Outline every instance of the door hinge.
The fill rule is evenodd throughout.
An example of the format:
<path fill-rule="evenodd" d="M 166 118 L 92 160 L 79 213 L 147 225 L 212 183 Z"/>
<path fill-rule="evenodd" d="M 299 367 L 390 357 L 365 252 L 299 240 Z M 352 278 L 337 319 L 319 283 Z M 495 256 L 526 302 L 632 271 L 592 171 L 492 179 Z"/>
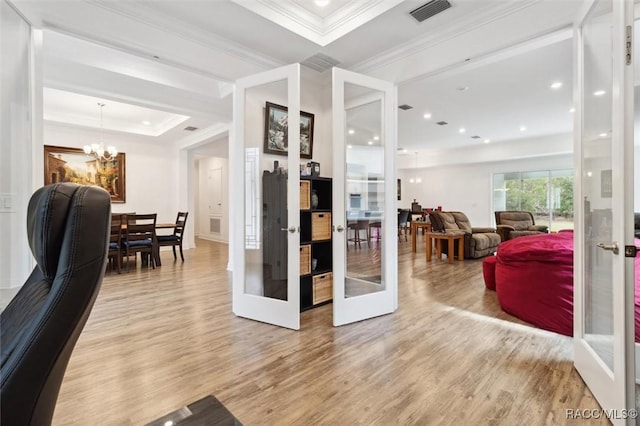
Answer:
<path fill-rule="evenodd" d="M 626 47 L 625 49 L 626 55 L 626 65 L 631 65 L 632 63 L 632 42 L 633 38 L 632 33 L 632 26 L 627 26 L 626 29 L 626 39 L 625 43 Z"/>
<path fill-rule="evenodd" d="M 630 257 L 635 258 L 639 249 L 639 248 L 633 245 L 626 245 L 625 248 L 625 257 Z"/>

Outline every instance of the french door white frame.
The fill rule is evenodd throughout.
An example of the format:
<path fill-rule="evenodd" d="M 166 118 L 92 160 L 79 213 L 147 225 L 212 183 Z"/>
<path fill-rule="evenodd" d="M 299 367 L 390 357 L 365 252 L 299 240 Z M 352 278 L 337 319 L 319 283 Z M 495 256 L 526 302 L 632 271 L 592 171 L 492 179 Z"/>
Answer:
<path fill-rule="evenodd" d="M 397 289 L 397 246 L 396 177 L 395 160 L 397 145 L 397 88 L 391 83 L 334 67 L 332 71 L 333 103 L 333 175 L 334 179 L 333 192 L 333 219 L 334 223 L 333 242 L 333 326 L 342 325 L 393 312 L 397 309 L 398 302 Z M 382 134 L 384 138 L 384 189 L 385 193 L 383 235 L 384 247 L 382 271 L 385 287 L 383 291 L 345 298 L 346 262 L 346 211 L 345 195 L 346 169 L 346 137 L 345 84 L 352 84 L 380 92 L 382 103 Z"/>
<path fill-rule="evenodd" d="M 297 330 L 300 328 L 300 281 L 299 242 L 300 238 L 299 227 L 300 218 L 299 203 L 299 176 L 297 172 L 300 156 L 300 64 L 293 64 L 246 77 L 236 81 L 233 98 L 234 131 L 232 137 L 234 141 L 230 155 L 231 179 L 236 183 L 235 188 L 243 188 L 231 192 L 233 211 L 233 234 L 229 237 L 234 239 L 233 258 L 233 312 L 239 316 L 279 326 Z M 288 259 L 287 270 L 287 301 L 246 293 L 245 247 L 245 187 L 246 183 L 245 138 L 245 98 L 247 90 L 254 87 L 287 80 L 288 132 L 288 158 L 289 169 L 287 191 L 287 212 L 288 228 L 294 232 L 287 232 Z M 256 185 L 260 185 L 261 174 L 258 173 Z"/>
<path fill-rule="evenodd" d="M 612 231 L 613 241 L 617 241 L 620 248 L 618 256 L 610 252 L 613 270 L 613 372 L 585 339 L 585 318 L 587 313 L 585 303 L 585 267 L 584 256 L 587 249 L 585 236 L 585 212 L 583 208 L 576 209 L 576 223 L 574 261 L 574 345 L 575 366 L 604 410 L 613 410 L 614 416 L 609 418 L 614 425 L 635 424 L 635 420 L 624 415 L 628 410 L 635 409 L 634 323 L 634 259 L 625 257 L 624 246 L 634 245 L 633 219 L 633 65 L 627 65 L 625 48 L 627 27 L 633 28 L 633 2 L 613 0 L 612 55 L 601 58 L 603 62 L 613 61 L 612 106 Z M 583 28 L 598 0 L 586 0 L 574 27 L 575 43 L 575 68 L 574 90 L 576 107 L 574 129 L 574 153 L 576 160 L 576 181 L 575 206 L 583 204 L 582 161 L 584 153 L 582 148 L 584 103 L 586 95 L 584 91 L 584 46 Z"/>

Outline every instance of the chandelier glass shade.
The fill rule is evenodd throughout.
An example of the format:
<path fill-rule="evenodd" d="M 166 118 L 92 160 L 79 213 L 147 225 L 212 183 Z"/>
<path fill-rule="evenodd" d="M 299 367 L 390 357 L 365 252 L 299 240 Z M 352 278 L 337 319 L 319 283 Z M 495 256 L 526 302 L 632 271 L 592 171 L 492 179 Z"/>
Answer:
<path fill-rule="evenodd" d="M 410 177 L 409 180 L 410 183 L 421 183 L 422 181 L 422 180 L 419 176 L 415 175 L 414 177 Z M 417 167 L 418 159 L 418 152 L 415 152 L 415 168 L 417 171 L 418 165 Z"/>
<path fill-rule="evenodd" d="M 99 160 L 107 160 L 107 161 L 115 159 L 119 151 L 113 146 L 109 146 L 105 148 L 103 138 L 103 109 L 105 105 L 104 103 L 97 103 L 100 108 L 100 139 L 99 143 L 95 144 L 86 145 L 82 148 L 86 154 L 94 157 Z"/>

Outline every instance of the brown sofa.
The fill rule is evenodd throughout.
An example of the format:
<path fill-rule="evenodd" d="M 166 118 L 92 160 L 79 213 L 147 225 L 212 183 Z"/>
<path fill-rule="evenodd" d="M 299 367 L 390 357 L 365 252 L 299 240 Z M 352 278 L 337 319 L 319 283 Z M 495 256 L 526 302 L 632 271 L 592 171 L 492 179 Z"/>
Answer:
<path fill-rule="evenodd" d="M 501 240 L 495 229 L 490 227 L 472 227 L 468 218 L 464 213 L 455 211 L 450 212 L 434 211 L 429 214 L 430 219 L 433 231 L 456 231 L 461 230 L 465 232 L 464 243 L 464 258 L 480 258 L 495 253 Z M 442 251 L 447 252 L 447 247 L 444 247 Z M 455 247 L 455 252 L 457 252 L 457 247 Z"/>
<path fill-rule="evenodd" d="M 502 241 L 506 241 L 518 237 L 537 234 L 548 233 L 548 227 L 544 225 L 535 225 L 535 221 L 531 212 L 523 211 L 496 211 L 495 216 L 498 234 L 500 235 Z"/>

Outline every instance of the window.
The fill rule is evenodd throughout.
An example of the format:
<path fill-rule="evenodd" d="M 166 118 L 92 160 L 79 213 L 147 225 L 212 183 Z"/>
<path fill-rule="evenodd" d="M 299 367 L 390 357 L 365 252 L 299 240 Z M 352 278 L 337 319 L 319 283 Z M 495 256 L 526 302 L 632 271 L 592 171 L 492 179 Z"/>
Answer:
<path fill-rule="evenodd" d="M 573 169 L 560 170 L 531 171 L 525 172 L 497 173 L 493 177 L 493 203 L 495 211 L 508 210 L 529 211 L 533 214 L 537 225 L 547 225 L 552 232 L 562 229 L 573 229 Z"/>

